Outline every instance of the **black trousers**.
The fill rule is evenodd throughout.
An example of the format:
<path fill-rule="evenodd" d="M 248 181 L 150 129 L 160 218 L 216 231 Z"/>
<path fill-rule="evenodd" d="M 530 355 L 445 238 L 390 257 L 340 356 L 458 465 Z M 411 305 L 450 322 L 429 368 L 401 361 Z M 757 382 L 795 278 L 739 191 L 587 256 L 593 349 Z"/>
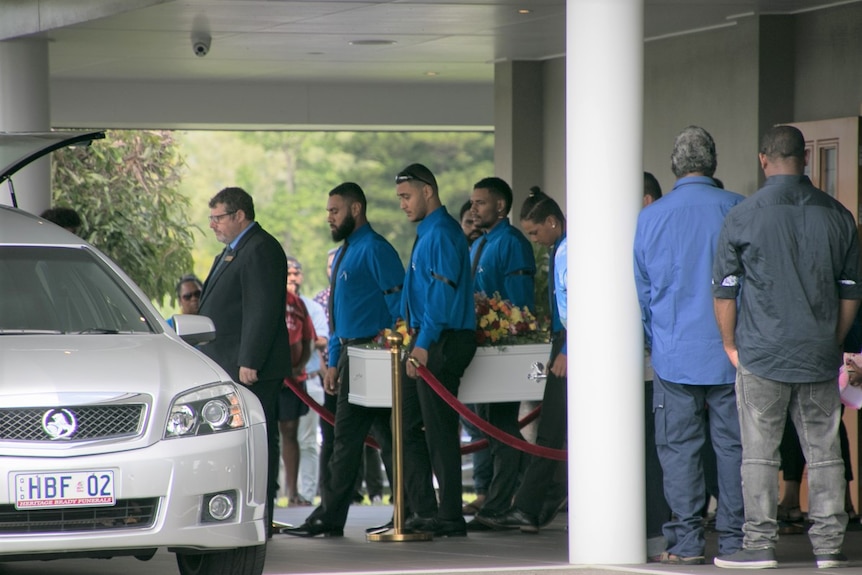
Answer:
<path fill-rule="evenodd" d="M 461 461 L 458 414 L 436 394 L 424 380 L 408 378 L 403 377 L 403 441 L 405 494 L 407 507 L 420 516 L 463 521 Z M 471 330 L 445 331 L 438 341 L 429 347 L 427 367 L 446 389 L 457 395 L 461 377 L 475 354 L 476 347 L 475 332 Z M 438 504 L 432 481 L 432 471 L 440 487 Z"/>
<path fill-rule="evenodd" d="M 330 458 L 327 472 L 321 484 L 321 505 L 316 508 L 309 517 L 319 519 L 328 526 L 340 528 L 344 527 L 355 490 L 355 484 L 362 467 L 365 437 L 373 427 L 373 437 L 381 446 L 381 456 L 392 486 L 392 452 L 391 409 L 359 406 L 349 402 L 350 383 L 349 366 L 347 359 L 347 346 L 343 346 L 339 362 L 340 382 L 335 419 L 332 454 Z"/>
<path fill-rule="evenodd" d="M 267 530 L 269 531 L 273 516 L 275 500 L 279 486 L 278 479 L 280 452 L 280 436 L 278 424 L 278 409 L 279 395 L 283 385 L 283 379 L 275 380 L 260 380 L 247 388 L 255 394 L 261 403 L 266 419 L 267 441 L 268 456 L 267 461 L 268 465 L 267 474 L 267 503 L 268 519 Z"/>
<path fill-rule="evenodd" d="M 323 485 L 328 480 L 329 464 L 334 448 L 334 426 L 329 424 L 321 418 L 320 423 L 322 442 L 319 463 L 320 467 L 319 480 L 319 485 Z M 337 415 L 337 410 L 338 394 L 332 395 L 325 393 L 323 405 L 332 415 Z"/>
<path fill-rule="evenodd" d="M 486 499 L 482 507 L 483 514 L 493 514 L 506 511 L 510 508 L 513 496 L 518 488 L 520 475 L 527 460 L 526 454 L 495 439 L 489 437 L 489 447 L 492 460 L 493 470 L 492 478 L 487 491 Z M 518 438 L 523 439 L 518 424 L 520 402 L 502 402 L 498 403 L 478 404 L 477 409 L 478 415 L 499 429 Z"/>
<path fill-rule="evenodd" d="M 535 517 L 539 517 L 545 498 L 558 497 L 565 493 L 565 479 L 560 486 L 560 478 L 565 476 L 566 462 L 532 456 L 514 500 L 515 507 Z M 549 372 L 544 391 L 541 418 L 538 425 L 536 445 L 562 450 L 566 445 L 567 431 L 567 380 L 556 376 Z M 554 361 L 559 354 L 565 341 L 565 331 L 554 336 L 549 365 L 553 365 Z"/>

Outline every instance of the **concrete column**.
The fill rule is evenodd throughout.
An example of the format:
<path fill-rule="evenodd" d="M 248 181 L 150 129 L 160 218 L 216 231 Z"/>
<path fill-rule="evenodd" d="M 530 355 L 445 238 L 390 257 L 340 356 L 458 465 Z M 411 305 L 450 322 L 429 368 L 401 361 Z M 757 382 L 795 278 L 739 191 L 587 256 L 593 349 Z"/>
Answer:
<path fill-rule="evenodd" d="M 644 490 L 643 337 L 632 272 L 632 244 L 642 193 L 643 0 L 567 0 L 567 100 L 568 305 L 569 557 L 572 564 L 634 564 L 646 561 Z"/>
<path fill-rule="evenodd" d="M 512 221 L 517 224 L 520 207 L 527 195 L 531 186 L 540 185 L 544 190 L 543 173 L 544 108 L 542 95 L 543 87 L 543 62 L 511 61 L 496 64 L 494 90 L 495 162 L 495 175 L 507 181 L 513 189 Z"/>
<path fill-rule="evenodd" d="M 46 40 L 27 39 L 0 42 L 0 131 L 14 132 L 21 131 L 49 131 L 50 127 L 48 44 Z M 18 204 L 23 209 L 37 214 L 49 207 L 51 202 L 50 185 L 50 158 L 43 158 L 21 171 L 13 177 Z M 8 182 L 0 185 L 0 203 L 12 205 Z"/>

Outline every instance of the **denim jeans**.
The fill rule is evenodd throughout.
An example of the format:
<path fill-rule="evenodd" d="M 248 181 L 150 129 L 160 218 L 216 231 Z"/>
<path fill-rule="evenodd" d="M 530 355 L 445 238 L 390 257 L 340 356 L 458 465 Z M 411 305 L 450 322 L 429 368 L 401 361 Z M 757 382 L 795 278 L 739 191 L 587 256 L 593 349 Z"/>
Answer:
<path fill-rule="evenodd" d="M 740 364 L 736 381 L 743 450 L 742 472 L 745 504 L 744 545 L 746 549 L 774 548 L 778 538 L 777 510 L 778 492 L 779 447 L 788 413 L 796 428 L 808 467 L 809 519 L 813 524 L 808 533 L 815 554 L 837 553 L 841 550 L 848 518 L 844 508 L 845 480 L 838 435 L 840 416 L 840 398 L 836 379 L 809 383 L 787 383 L 766 379 L 753 374 Z"/>
<path fill-rule="evenodd" d="M 704 385 L 678 384 L 664 381 L 655 373 L 653 401 L 656 431 L 656 446 L 664 474 L 664 493 L 673 515 L 663 528 L 668 552 L 683 557 L 703 556 L 705 544 L 702 512 L 706 501 L 706 490 L 702 459 L 702 448 L 706 440 L 706 427 L 708 424 L 716 457 L 717 477 L 720 494 L 716 516 L 716 530 L 719 535 L 719 555 L 732 554 L 742 547 L 743 502 L 740 469 L 742 453 L 734 384 Z"/>

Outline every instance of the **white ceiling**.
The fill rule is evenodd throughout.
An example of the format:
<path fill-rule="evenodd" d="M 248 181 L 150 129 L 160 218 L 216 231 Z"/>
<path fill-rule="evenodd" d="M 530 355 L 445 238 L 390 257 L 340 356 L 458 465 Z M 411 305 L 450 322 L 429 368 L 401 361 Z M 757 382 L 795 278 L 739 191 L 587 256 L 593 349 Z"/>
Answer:
<path fill-rule="evenodd" d="M 51 79 L 73 80 L 90 79 L 267 81 L 460 82 L 492 82 L 494 62 L 509 60 L 543 60 L 565 53 L 565 0 L 466 0 L 462 1 L 400 0 L 381 1 L 359 0 L 133 0 L 2 0 L 0 7 L 0 40 L 18 36 L 23 32 L 49 38 Z M 755 14 L 786 14 L 841 3 L 831 0 L 645 0 L 645 39 L 732 25 L 737 19 Z M 207 32 L 212 38 L 209 55 L 200 58 L 192 54 L 192 31 Z M 357 40 L 394 40 L 392 45 L 352 45 Z M 29 10 L 34 4 L 42 9 L 37 13 Z M 531 11 L 520 15 L 519 8 Z"/>

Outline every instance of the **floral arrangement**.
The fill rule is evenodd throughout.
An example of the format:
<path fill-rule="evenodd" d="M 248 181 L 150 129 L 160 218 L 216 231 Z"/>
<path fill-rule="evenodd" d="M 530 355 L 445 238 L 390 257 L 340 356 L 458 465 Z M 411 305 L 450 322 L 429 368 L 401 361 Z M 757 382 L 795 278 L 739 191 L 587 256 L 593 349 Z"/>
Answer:
<path fill-rule="evenodd" d="M 412 337 L 411 333 L 403 319 L 398 319 L 394 330 L 390 328 L 385 328 L 379 332 L 370 345 L 369 347 L 390 349 L 390 345 L 387 338 L 394 333 L 397 333 L 401 335 L 403 340 L 402 346 L 406 348 L 410 344 Z"/>
<path fill-rule="evenodd" d="M 483 346 L 494 346 L 542 342 L 547 341 L 547 335 L 539 331 L 538 321 L 528 308 L 513 305 L 510 301 L 502 298 L 498 291 L 490 299 L 485 293 L 476 293 L 474 298 L 477 322 L 476 336 L 478 345 Z"/>
<path fill-rule="evenodd" d="M 496 291 L 491 298 L 483 293 L 475 293 L 474 299 L 477 323 L 476 334 L 478 346 L 498 346 L 548 342 L 547 330 L 540 329 L 539 321 L 528 308 L 513 305 L 509 300 L 504 299 Z M 388 336 L 395 332 L 399 333 L 403 339 L 402 345 L 406 349 L 413 338 L 403 319 L 398 319 L 394 329 L 388 328 L 381 330 L 375 338 L 364 347 L 375 349 L 389 349 Z"/>

